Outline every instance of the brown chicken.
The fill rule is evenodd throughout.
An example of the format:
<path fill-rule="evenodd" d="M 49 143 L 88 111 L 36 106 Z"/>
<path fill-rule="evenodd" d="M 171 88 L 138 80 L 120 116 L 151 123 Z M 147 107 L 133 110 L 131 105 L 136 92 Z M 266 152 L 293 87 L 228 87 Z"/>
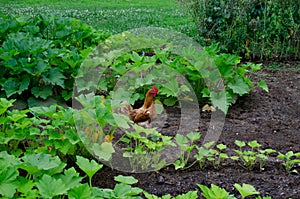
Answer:
<path fill-rule="evenodd" d="M 133 121 L 137 124 L 148 121 L 148 127 L 151 127 L 151 121 L 157 117 L 156 109 L 155 106 L 154 99 L 158 92 L 158 89 L 154 86 L 152 86 L 150 90 L 146 93 L 146 96 L 142 107 L 138 109 L 133 109 L 133 107 L 129 104 L 127 104 L 123 107 L 121 112 L 126 115 Z"/>

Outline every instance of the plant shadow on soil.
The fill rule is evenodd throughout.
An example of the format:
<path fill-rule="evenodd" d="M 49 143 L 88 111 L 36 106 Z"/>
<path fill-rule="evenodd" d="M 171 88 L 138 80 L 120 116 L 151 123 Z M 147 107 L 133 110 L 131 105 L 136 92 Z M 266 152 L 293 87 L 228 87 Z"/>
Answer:
<path fill-rule="evenodd" d="M 230 109 L 226 116 L 224 128 L 218 142 L 225 144 L 231 149 L 236 148 L 234 141 L 237 140 L 248 141 L 257 140 L 262 146 L 262 148 L 271 148 L 282 153 L 285 153 L 290 150 L 296 152 L 300 152 L 300 70 L 272 70 L 264 69 L 252 77 L 255 82 L 256 79 L 265 79 L 269 87 L 269 93 L 257 88 L 247 95 L 240 98 Z M 227 162 L 218 171 L 211 167 L 200 170 L 197 164 L 185 170 L 175 170 L 172 165 L 166 167 L 156 172 L 140 173 L 127 173 L 115 170 L 105 166 L 93 178 L 93 185 L 105 188 L 113 188 L 115 184 L 114 180 L 114 176 L 119 175 L 132 175 L 140 181 L 135 185 L 151 193 L 160 196 L 167 194 L 174 196 L 193 190 L 197 190 L 197 184 L 202 184 L 206 185 L 215 184 L 238 196 L 238 192 L 233 187 L 233 183 L 247 183 L 252 185 L 259 191 L 262 196 L 270 196 L 273 198 L 299 198 L 300 194 L 300 174 L 289 174 L 285 171 L 280 162 L 276 161 L 268 161 L 265 166 L 265 170 L 254 169 L 253 171 L 248 171 L 244 169 L 235 162 Z M 180 110 L 173 108 L 167 108 L 168 117 L 167 124 L 162 131 L 174 131 L 178 125 L 180 118 Z M 211 116 L 206 113 L 201 113 L 201 118 L 200 122 L 209 122 Z M 206 129 L 199 129 L 199 132 L 205 134 Z M 296 170 L 300 173 L 300 167 Z M 199 190 L 199 198 L 202 197 Z"/>

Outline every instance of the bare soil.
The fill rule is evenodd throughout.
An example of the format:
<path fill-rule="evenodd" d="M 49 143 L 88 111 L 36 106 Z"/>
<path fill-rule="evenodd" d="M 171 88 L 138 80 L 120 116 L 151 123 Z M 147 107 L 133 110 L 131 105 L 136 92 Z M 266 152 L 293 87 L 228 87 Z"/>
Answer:
<path fill-rule="evenodd" d="M 257 140 L 262 146 L 262 148 L 271 148 L 284 153 L 291 150 L 295 152 L 300 152 L 300 78 L 299 63 L 293 64 L 286 64 L 286 70 L 275 70 L 265 69 L 257 74 L 253 79 L 265 79 L 270 89 L 268 93 L 259 88 L 254 89 L 251 93 L 238 99 L 236 103 L 232 106 L 226 116 L 224 128 L 218 142 L 226 144 L 230 148 L 236 148 L 234 142 L 236 139 L 246 141 Z M 175 170 L 173 165 L 164 168 L 157 172 L 151 172 L 138 174 L 122 172 L 105 167 L 93 177 L 93 185 L 101 187 L 113 188 L 115 184 L 113 177 L 120 174 L 125 175 L 132 175 L 140 181 L 135 185 L 151 193 L 160 196 L 167 194 L 175 196 L 189 191 L 198 189 L 197 184 L 202 184 L 206 185 L 215 184 L 238 196 L 237 192 L 232 185 L 235 183 L 247 183 L 252 185 L 264 196 L 270 196 L 275 199 L 292 198 L 296 199 L 300 197 L 300 174 L 288 174 L 279 162 L 273 157 L 266 163 L 264 172 L 256 168 L 252 172 L 243 168 L 235 162 L 227 161 L 218 171 L 210 166 L 201 171 L 197 164 L 185 170 Z M 180 117 L 180 111 L 176 108 L 167 108 L 168 115 L 167 124 L 163 129 L 167 133 L 169 128 L 173 132 L 178 125 Z M 201 113 L 201 122 L 208 123 L 210 119 L 210 114 L 206 113 Z M 199 126 L 199 131 L 205 133 L 206 129 Z M 300 166 L 294 168 L 300 172 Z M 203 198 L 199 191 L 199 198 Z"/>

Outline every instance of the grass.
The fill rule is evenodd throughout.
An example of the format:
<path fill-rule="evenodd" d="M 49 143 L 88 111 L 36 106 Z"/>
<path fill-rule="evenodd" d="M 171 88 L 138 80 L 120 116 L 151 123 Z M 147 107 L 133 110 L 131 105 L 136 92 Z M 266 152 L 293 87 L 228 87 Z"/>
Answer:
<path fill-rule="evenodd" d="M 73 17 L 82 20 L 96 28 L 113 33 L 117 33 L 136 28 L 145 27 L 149 26 L 166 28 L 178 31 L 192 37 L 196 36 L 197 33 L 195 25 L 190 16 L 188 16 L 187 11 L 175 0 L 124 0 L 54 0 L 50 1 L 42 0 L 16 0 L 14 1 L 0 0 L 0 13 L 7 15 L 16 15 L 35 16 L 39 14 L 47 14 L 61 16 Z"/>

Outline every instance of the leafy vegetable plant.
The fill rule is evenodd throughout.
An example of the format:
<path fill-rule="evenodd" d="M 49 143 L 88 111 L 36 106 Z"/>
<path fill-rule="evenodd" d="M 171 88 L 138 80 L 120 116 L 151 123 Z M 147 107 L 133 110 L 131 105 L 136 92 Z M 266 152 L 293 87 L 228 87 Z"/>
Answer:
<path fill-rule="evenodd" d="M 199 165 L 200 169 L 204 169 L 206 166 L 208 162 L 208 160 L 214 160 L 212 159 L 214 155 L 214 150 L 211 148 L 214 143 L 213 141 L 211 142 L 205 143 L 204 145 L 200 147 L 196 146 L 197 150 L 197 152 L 194 156 L 199 163 Z"/>
<path fill-rule="evenodd" d="M 89 185 L 92 186 L 92 184 L 91 180 L 94 174 L 102 168 L 104 166 L 101 164 L 99 164 L 94 160 L 89 161 L 89 160 L 80 156 L 76 156 L 77 160 L 76 164 L 80 167 L 79 168 L 85 172 L 89 178 Z"/>
<path fill-rule="evenodd" d="M 221 165 L 223 159 L 224 160 L 228 158 L 230 157 L 225 153 L 223 152 L 227 147 L 227 146 L 223 144 L 219 144 L 217 145 L 216 146 L 217 149 L 215 149 L 211 150 L 212 156 L 207 158 L 209 160 L 207 161 L 212 161 L 213 163 L 213 165 L 215 169 L 219 169 Z"/>
<path fill-rule="evenodd" d="M 271 149 L 259 150 L 261 149 L 259 149 L 261 145 L 255 140 L 248 142 L 247 145 L 252 149 L 248 150 L 243 150 L 244 147 L 246 147 L 246 143 L 243 141 L 236 140 L 235 143 L 240 149 L 239 150 L 235 150 L 233 151 L 239 155 L 237 156 L 231 156 L 231 159 L 236 160 L 240 160 L 243 167 L 248 169 L 252 171 L 257 162 L 259 165 L 260 170 L 263 170 L 263 166 L 268 157 L 269 154 L 275 152 L 275 150 Z"/>
<path fill-rule="evenodd" d="M 54 98 L 58 101 L 69 100 L 72 96 L 74 78 L 78 71 L 79 66 L 91 48 L 95 47 L 98 43 L 108 36 L 108 34 L 98 31 L 76 19 L 39 15 L 34 17 L 21 17 L 1 16 L 2 34 L 0 36 L 0 65 L 3 71 L 0 77 L 0 88 L 5 94 L 6 98 L 21 98 L 27 101 L 30 107 L 35 106 L 48 99 Z"/>
<path fill-rule="evenodd" d="M 179 155 L 179 159 L 177 160 L 173 163 L 175 167 L 176 170 L 184 168 L 187 164 L 190 157 L 191 151 L 197 146 L 193 143 L 196 141 L 200 139 L 201 137 L 201 133 L 195 132 L 190 132 L 185 136 L 181 134 L 177 134 L 175 137 L 176 144 L 179 146 L 182 152 L 183 153 Z"/>
<path fill-rule="evenodd" d="M 168 146 L 175 146 L 170 136 L 165 136 L 158 132 L 157 132 L 155 128 L 150 128 L 146 129 L 140 126 L 134 124 L 133 126 L 134 132 L 126 132 L 125 136 L 120 139 L 120 141 L 127 144 L 127 146 L 123 148 L 126 151 L 123 153 L 123 157 L 128 158 L 133 169 L 135 172 L 139 169 L 146 170 L 154 166 L 154 168 L 159 169 L 163 167 L 166 163 L 166 160 L 160 157 L 162 151 Z"/>
<path fill-rule="evenodd" d="M 137 187 L 132 187 L 132 185 L 138 182 L 138 180 L 131 176 L 125 176 L 119 175 L 114 178 L 115 180 L 116 181 L 120 183 L 116 184 L 113 190 L 111 189 L 101 189 L 99 190 L 97 195 L 98 197 L 110 199 L 111 198 L 127 198 L 140 199 L 142 198 L 138 195 L 143 192 L 143 190 Z"/>
<path fill-rule="evenodd" d="M 295 169 L 293 169 L 296 164 L 300 164 L 300 152 L 295 153 L 292 151 L 288 151 L 288 152 L 284 154 L 279 152 L 277 158 L 281 159 L 283 162 L 282 164 L 287 172 L 290 173 L 297 173 L 299 172 Z"/>
<path fill-rule="evenodd" d="M 211 184 L 211 188 L 208 187 L 204 185 L 198 184 L 198 185 L 202 192 L 202 196 L 207 199 L 212 199 L 210 198 L 219 199 L 235 199 L 234 195 L 228 193 L 224 188 L 220 188 L 220 187 L 214 184 Z"/>

